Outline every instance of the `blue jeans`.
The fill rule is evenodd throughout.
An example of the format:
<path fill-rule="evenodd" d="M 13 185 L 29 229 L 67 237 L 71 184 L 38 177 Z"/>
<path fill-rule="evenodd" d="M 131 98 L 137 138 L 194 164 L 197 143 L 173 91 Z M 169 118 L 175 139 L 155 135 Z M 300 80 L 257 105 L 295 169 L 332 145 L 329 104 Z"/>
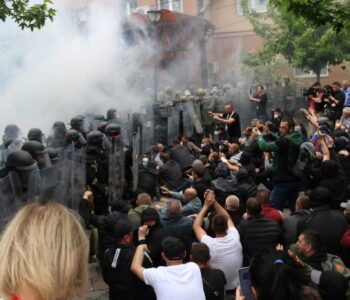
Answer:
<path fill-rule="evenodd" d="M 295 211 L 295 203 L 298 196 L 299 187 L 300 183 L 299 181 L 290 181 L 288 182 L 274 182 L 273 184 L 272 197 L 272 206 L 277 209 L 278 209 L 283 212 L 284 206 L 286 201 L 288 201 L 290 211 L 293 212 Z"/>

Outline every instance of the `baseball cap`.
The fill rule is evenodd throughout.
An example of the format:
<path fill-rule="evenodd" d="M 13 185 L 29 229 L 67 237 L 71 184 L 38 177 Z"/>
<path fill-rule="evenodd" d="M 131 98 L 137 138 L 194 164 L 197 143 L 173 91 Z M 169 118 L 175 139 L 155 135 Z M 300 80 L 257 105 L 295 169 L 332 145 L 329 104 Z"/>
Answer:
<path fill-rule="evenodd" d="M 122 238 L 127 234 L 133 231 L 134 230 L 134 226 L 133 225 L 130 221 L 126 219 L 122 219 L 122 220 L 117 221 L 113 228 L 114 236 L 114 238 L 118 240 Z"/>
<path fill-rule="evenodd" d="M 176 260 L 183 259 L 185 255 L 185 247 L 182 241 L 181 240 L 174 237 L 166 237 L 161 243 L 164 255 L 170 260 Z"/>

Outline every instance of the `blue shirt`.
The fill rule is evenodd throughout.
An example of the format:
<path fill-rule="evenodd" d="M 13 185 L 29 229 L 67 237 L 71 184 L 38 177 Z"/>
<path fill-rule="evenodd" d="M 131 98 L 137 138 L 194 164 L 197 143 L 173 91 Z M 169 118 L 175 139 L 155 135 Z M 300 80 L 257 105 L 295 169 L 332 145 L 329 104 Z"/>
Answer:
<path fill-rule="evenodd" d="M 344 107 L 350 107 L 350 87 L 346 88 L 348 89 L 343 89 L 341 90 L 345 93 L 346 99 L 345 97 Z"/>

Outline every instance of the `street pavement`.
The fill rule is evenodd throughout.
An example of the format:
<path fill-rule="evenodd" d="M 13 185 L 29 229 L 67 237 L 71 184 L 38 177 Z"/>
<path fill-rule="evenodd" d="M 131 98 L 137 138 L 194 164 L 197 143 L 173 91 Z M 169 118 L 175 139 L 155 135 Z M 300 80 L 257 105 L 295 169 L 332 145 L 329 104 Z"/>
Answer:
<path fill-rule="evenodd" d="M 102 273 L 100 271 L 97 263 L 91 263 L 93 264 L 89 264 L 89 279 L 88 290 L 86 299 L 91 300 L 107 300 L 109 299 L 108 294 L 108 287 L 104 282 L 102 277 Z"/>

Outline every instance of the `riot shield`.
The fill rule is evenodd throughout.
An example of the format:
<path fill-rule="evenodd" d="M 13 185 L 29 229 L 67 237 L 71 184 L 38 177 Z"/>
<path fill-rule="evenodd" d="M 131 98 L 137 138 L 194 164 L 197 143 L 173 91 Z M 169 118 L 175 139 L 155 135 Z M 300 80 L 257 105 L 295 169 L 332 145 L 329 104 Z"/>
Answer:
<path fill-rule="evenodd" d="M 67 205 L 65 202 L 68 197 L 68 192 L 67 185 L 68 181 L 65 180 L 64 175 L 64 161 L 61 161 L 53 165 L 49 168 L 41 169 L 40 172 L 41 176 L 40 191 L 40 198 L 43 200 L 49 200 L 57 202 L 63 204 Z"/>
<path fill-rule="evenodd" d="M 23 202 L 22 195 L 22 188 L 20 180 L 18 175 L 14 172 L 10 172 L 6 177 L 0 179 L 0 233 L 6 225 L 20 208 Z"/>
<path fill-rule="evenodd" d="M 121 200 L 122 198 L 124 184 L 125 170 L 125 160 L 124 153 L 123 144 L 119 142 L 113 141 L 111 151 L 109 157 L 109 183 L 108 194 L 109 204 L 112 205 L 118 200 Z"/>
<path fill-rule="evenodd" d="M 0 169 L 4 168 L 6 165 L 7 158 L 8 154 L 7 149 L 1 149 L 0 152 Z"/>
<path fill-rule="evenodd" d="M 33 201 L 40 200 L 41 186 L 41 177 L 40 170 L 38 169 L 31 171 L 30 172 L 28 180 L 28 188 L 26 194 L 26 200 L 29 201 Z"/>
<path fill-rule="evenodd" d="M 134 192 L 137 188 L 138 182 L 139 165 L 140 147 L 140 129 L 135 136 L 133 138 L 133 147 L 132 160 L 133 160 L 132 164 L 133 184 L 133 190 Z"/>
<path fill-rule="evenodd" d="M 182 103 L 183 123 L 183 132 L 186 136 L 191 137 L 192 137 L 193 133 L 193 123 L 194 109 L 193 102 L 191 101 L 186 102 Z"/>
<path fill-rule="evenodd" d="M 232 100 L 228 102 L 228 99 L 223 95 L 220 94 L 215 97 L 215 109 L 214 107 L 215 112 L 218 112 L 223 113 L 224 111 L 224 106 L 228 103 L 232 103 L 233 105 Z"/>
<path fill-rule="evenodd" d="M 196 101 L 194 104 L 193 102 L 194 108 L 193 123 L 195 130 L 197 134 L 202 135 L 204 131 L 203 129 L 201 117 L 201 106 L 200 102 Z"/>
<path fill-rule="evenodd" d="M 168 145 L 171 145 L 172 141 L 178 139 L 179 134 L 180 116 L 179 112 L 178 107 L 174 106 L 173 107 L 169 107 L 168 122 L 168 127 L 167 132 L 168 130 L 167 141 Z"/>
<path fill-rule="evenodd" d="M 65 205 L 75 210 L 78 210 L 81 199 L 86 188 L 86 165 L 85 148 L 83 147 L 79 149 L 76 148 L 73 143 L 64 149 L 63 156 L 63 161 L 62 176 L 60 177 L 64 181 L 61 185 L 66 186 L 67 196 L 65 200 Z"/>
<path fill-rule="evenodd" d="M 116 124 L 120 125 L 121 131 L 121 137 L 123 144 L 129 146 L 132 141 L 132 133 L 130 115 L 129 113 L 124 113 L 126 114 L 122 114 L 122 116 L 117 119 L 118 121 Z"/>
<path fill-rule="evenodd" d="M 140 136 L 141 142 L 141 153 L 148 153 L 150 150 L 154 142 L 154 118 L 153 111 L 149 111 L 143 116 L 142 125 L 142 136 Z"/>
<path fill-rule="evenodd" d="M 210 125 L 214 123 L 213 119 L 209 117 L 208 112 L 214 112 L 215 106 L 215 100 L 214 98 L 210 96 L 211 97 L 203 97 L 202 104 L 202 112 L 201 116 L 202 124 L 205 125 Z"/>

